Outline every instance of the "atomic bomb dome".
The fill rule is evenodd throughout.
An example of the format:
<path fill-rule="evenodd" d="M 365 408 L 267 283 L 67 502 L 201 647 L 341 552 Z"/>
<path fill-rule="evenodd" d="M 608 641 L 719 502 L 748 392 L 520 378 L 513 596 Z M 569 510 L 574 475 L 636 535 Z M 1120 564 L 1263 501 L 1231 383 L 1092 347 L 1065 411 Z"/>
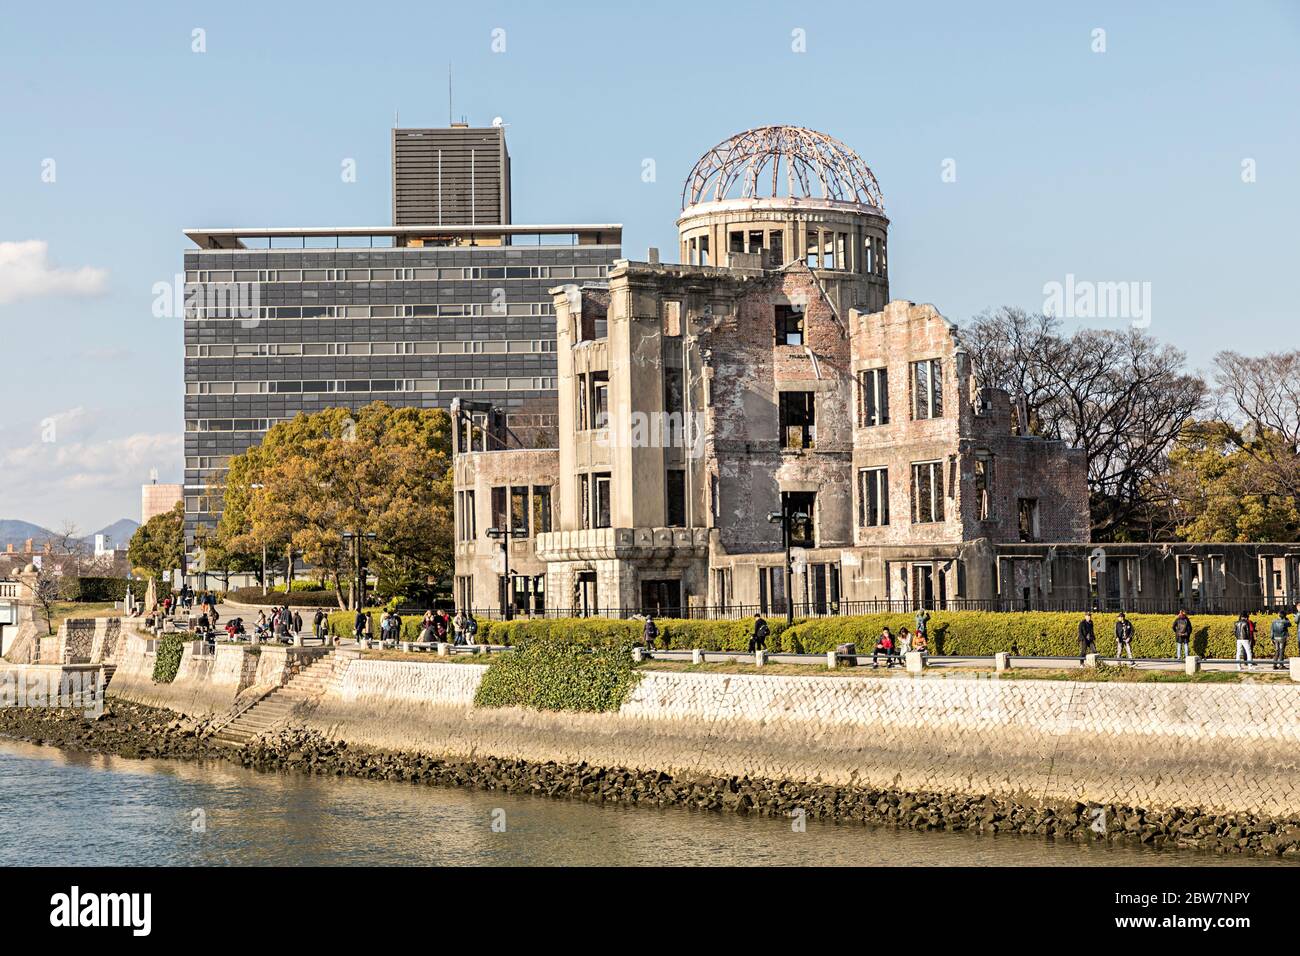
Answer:
<path fill-rule="evenodd" d="M 831 283 L 848 282 L 854 287 L 845 302 L 875 312 L 888 301 L 887 241 L 888 225 L 879 184 L 871 170 L 851 148 L 826 134 L 800 127 L 768 126 L 742 132 L 709 149 L 694 166 L 684 183 L 681 214 L 677 220 L 681 262 L 690 265 L 773 270 L 801 261 Z"/>
<path fill-rule="evenodd" d="M 746 199 L 774 198 L 817 199 L 871 206 L 883 212 L 883 197 L 873 172 L 852 149 L 830 136 L 807 128 L 788 126 L 767 126 L 740 132 L 712 148 L 698 160 L 684 184 L 682 208 L 731 198 Z"/>

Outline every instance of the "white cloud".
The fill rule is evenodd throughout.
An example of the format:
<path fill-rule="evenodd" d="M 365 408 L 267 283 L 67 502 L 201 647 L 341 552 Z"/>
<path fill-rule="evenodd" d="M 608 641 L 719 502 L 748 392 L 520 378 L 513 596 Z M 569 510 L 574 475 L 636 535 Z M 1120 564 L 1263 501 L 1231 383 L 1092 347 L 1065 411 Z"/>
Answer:
<path fill-rule="evenodd" d="M 183 436 L 178 432 L 133 434 L 99 438 L 99 430 L 108 423 L 98 412 L 78 407 L 50 414 L 33 429 L 31 442 L 0 449 L 0 517 L 24 519 L 53 528 L 69 518 L 85 530 L 93 530 L 121 517 L 138 518 L 140 485 L 147 482 L 151 468 L 157 468 L 162 475 L 179 472 L 183 456 Z M 8 438 L 17 438 L 13 430 L 6 429 Z"/>
<path fill-rule="evenodd" d="M 43 240 L 26 240 L 22 241 L 0 241 L 0 305 L 27 299 L 49 296 L 84 296 L 100 294 L 106 289 L 108 269 L 87 266 L 71 269 L 56 268 L 49 260 L 47 242 Z"/>

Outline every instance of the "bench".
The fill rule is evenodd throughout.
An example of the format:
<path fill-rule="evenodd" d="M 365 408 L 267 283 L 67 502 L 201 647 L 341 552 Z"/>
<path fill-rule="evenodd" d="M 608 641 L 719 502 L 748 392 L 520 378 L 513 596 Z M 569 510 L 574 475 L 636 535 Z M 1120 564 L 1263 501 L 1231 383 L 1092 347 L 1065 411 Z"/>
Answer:
<path fill-rule="evenodd" d="M 400 647 L 403 652 L 410 652 L 430 650 L 437 651 L 439 647 L 439 642 L 409 641 L 401 642 Z"/>

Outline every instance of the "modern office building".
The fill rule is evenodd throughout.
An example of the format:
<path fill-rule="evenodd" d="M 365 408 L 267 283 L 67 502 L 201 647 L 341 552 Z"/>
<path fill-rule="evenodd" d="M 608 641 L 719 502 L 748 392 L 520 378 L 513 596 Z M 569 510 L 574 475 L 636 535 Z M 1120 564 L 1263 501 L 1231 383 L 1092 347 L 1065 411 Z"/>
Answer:
<path fill-rule="evenodd" d="M 195 247 L 185 252 L 185 450 L 184 493 L 188 542 L 200 523 L 214 527 L 221 511 L 217 490 L 230 458 L 259 441 L 268 428 L 297 414 L 338 406 L 358 407 L 378 399 L 400 406 L 448 407 L 453 397 L 488 402 L 502 411 L 504 426 L 525 443 L 554 444 L 556 421 L 556 335 L 551 288 L 557 284 L 603 279 L 620 254 L 621 226 L 614 224 L 509 224 L 509 160 L 502 129 L 463 129 L 394 131 L 394 217 L 401 221 L 393 226 L 187 229 L 185 234 Z M 440 180 L 436 160 L 441 149 L 444 163 Z"/>

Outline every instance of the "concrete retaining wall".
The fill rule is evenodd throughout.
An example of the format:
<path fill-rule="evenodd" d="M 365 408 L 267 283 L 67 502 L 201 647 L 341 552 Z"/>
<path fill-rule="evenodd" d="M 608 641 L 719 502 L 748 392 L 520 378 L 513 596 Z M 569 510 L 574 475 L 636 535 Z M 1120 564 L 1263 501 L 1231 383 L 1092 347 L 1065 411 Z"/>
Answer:
<path fill-rule="evenodd" d="M 539 713 L 522 709 L 476 710 L 470 706 L 483 666 L 358 660 L 349 665 L 304 725 L 338 739 L 393 750 L 417 750 L 440 756 L 479 755 L 660 770 L 673 774 L 735 775 L 924 791 L 1002 794 L 1024 800 L 1067 799 L 1155 808 L 1188 807 L 1282 815 L 1300 815 L 1300 689 L 1289 685 L 1140 684 L 985 679 L 739 676 L 648 671 L 618 714 Z"/>

